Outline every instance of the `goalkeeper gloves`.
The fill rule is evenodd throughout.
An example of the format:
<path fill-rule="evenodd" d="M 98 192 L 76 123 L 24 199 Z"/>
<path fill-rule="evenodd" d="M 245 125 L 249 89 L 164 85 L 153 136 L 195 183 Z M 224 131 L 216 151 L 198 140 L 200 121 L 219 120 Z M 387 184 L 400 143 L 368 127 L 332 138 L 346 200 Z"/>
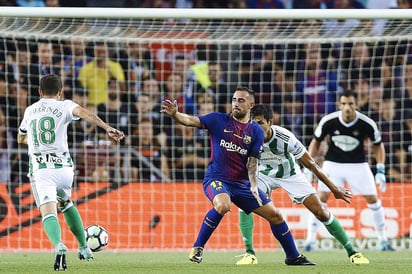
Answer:
<path fill-rule="evenodd" d="M 376 165 L 377 171 L 375 176 L 375 180 L 376 184 L 380 185 L 380 188 L 381 192 L 385 192 L 386 190 L 386 182 L 385 169 L 385 165 L 381 163 L 379 163 Z"/>

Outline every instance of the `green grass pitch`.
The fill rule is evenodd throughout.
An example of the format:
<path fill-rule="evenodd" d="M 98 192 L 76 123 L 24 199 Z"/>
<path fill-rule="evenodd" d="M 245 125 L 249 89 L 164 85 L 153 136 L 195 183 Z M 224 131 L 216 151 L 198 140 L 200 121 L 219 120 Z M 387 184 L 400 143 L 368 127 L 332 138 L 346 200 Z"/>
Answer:
<path fill-rule="evenodd" d="M 259 264 L 255 265 L 241 266 L 235 266 L 236 256 L 242 252 L 235 252 L 211 251 L 205 250 L 203 262 L 199 264 L 190 262 L 188 258 L 188 252 L 136 252 L 120 253 L 108 251 L 95 253 L 95 259 L 89 262 L 78 260 L 76 254 L 72 252 L 67 255 L 67 262 L 68 268 L 66 272 L 77 273 L 162 273 L 166 274 L 179 273 L 210 273 L 227 274 L 231 273 L 242 274 L 286 273 L 290 274 L 297 273 L 311 274 L 316 273 L 346 274 L 355 273 L 378 273 L 395 274 L 412 273 L 412 251 L 383 252 L 375 251 L 367 251 L 363 254 L 370 259 L 370 265 L 351 265 L 344 251 L 321 252 L 321 250 L 304 254 L 318 265 L 314 266 L 284 266 L 284 255 L 281 251 L 269 252 L 257 252 Z M 53 269 L 53 253 L 0 253 L 0 273 L 56 273 Z"/>

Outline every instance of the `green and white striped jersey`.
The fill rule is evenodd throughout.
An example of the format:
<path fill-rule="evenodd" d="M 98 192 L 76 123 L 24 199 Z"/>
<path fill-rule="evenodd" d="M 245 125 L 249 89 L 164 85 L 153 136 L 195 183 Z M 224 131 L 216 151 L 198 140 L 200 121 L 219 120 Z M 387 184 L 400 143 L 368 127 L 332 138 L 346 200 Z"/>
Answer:
<path fill-rule="evenodd" d="M 23 119 L 19 128 L 20 135 L 27 135 L 28 152 L 30 160 L 30 175 L 34 170 L 49 168 L 55 169 L 65 166 L 73 167 L 73 163 L 69 151 L 67 139 L 67 127 L 69 122 L 80 119 L 72 114 L 74 108 L 79 105 L 70 100 L 59 101 L 55 99 L 43 98 L 26 108 Z"/>
<path fill-rule="evenodd" d="M 297 160 L 301 158 L 307 150 L 301 142 L 297 139 L 293 133 L 286 129 L 272 124 L 271 128 L 273 132 L 272 138 L 267 142 L 265 142 L 263 146 L 259 164 L 259 171 L 268 176 L 275 178 L 287 178 L 296 174 L 301 173 Z"/>

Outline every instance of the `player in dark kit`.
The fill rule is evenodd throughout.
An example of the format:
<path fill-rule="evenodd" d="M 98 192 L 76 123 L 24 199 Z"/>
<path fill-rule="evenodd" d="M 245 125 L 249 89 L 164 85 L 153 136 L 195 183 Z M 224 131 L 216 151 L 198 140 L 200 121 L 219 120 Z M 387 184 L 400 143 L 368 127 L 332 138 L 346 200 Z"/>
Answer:
<path fill-rule="evenodd" d="M 357 111 L 356 94 L 351 91 L 344 91 L 339 97 L 339 111 L 334 112 L 323 117 L 316 129 L 308 150 L 312 156 L 317 156 L 321 142 L 328 137 L 328 147 L 322 167 L 324 171 L 335 185 L 342 187 L 346 181 L 349 185 L 349 187 L 353 195 L 363 195 L 372 214 L 372 219 L 380 244 L 380 249 L 384 251 L 392 251 L 394 250 L 390 244 L 386 235 L 384 209 L 378 196 L 375 184 L 379 184 L 382 192 L 386 191 L 385 164 L 385 149 L 381 139 L 381 135 L 376 123 L 371 119 L 365 115 Z M 366 158 L 364 147 L 364 143 L 365 139 L 370 139 L 377 164 L 376 165 L 377 172 L 374 178 Z M 319 223 L 313 215 L 310 218 L 305 248 L 307 251 L 311 250 L 314 241 L 316 237 L 317 229 Z M 319 196 L 322 202 L 325 206 L 331 191 L 320 181 L 318 187 Z"/>
<path fill-rule="evenodd" d="M 213 204 L 213 208 L 207 212 L 202 224 L 197 238 L 189 255 L 189 260 L 199 263 L 203 260 L 203 248 L 225 214 L 230 211 L 232 202 L 247 213 L 253 212 L 264 218 L 269 222 L 273 234 L 282 246 L 286 254 L 285 264 L 290 265 L 315 265 L 304 257 L 297 249 L 292 235 L 281 214 L 264 192 L 258 189 L 257 181 L 258 171 L 258 161 L 264 138 L 263 131 L 257 123 L 250 120 L 250 111 L 254 105 L 254 92 L 247 87 L 238 87 L 232 98 L 232 112 L 228 114 L 215 112 L 202 116 L 194 116 L 179 112 L 176 101 L 166 100 L 162 102 L 161 112 L 168 114 L 177 122 L 186 126 L 208 129 L 212 145 L 211 157 L 203 183 L 204 193 Z"/>

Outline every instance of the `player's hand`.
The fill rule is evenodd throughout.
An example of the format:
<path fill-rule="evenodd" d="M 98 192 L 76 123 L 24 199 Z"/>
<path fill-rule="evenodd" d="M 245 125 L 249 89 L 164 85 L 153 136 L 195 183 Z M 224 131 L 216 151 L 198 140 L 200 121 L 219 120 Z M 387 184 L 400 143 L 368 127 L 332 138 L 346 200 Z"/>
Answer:
<path fill-rule="evenodd" d="M 341 199 L 345 201 L 346 203 L 350 204 L 351 202 L 352 196 L 353 196 L 350 190 L 343 188 L 341 188 L 339 187 L 336 192 L 333 193 L 336 199 Z"/>
<path fill-rule="evenodd" d="M 106 129 L 106 131 L 108 135 L 111 139 L 112 140 L 117 143 L 125 137 L 123 136 L 125 136 L 123 132 L 114 128 L 110 127 Z"/>
<path fill-rule="evenodd" d="M 174 116 L 177 113 L 178 109 L 177 101 L 175 100 L 171 100 L 165 99 L 167 100 L 162 101 L 161 105 L 161 109 L 160 111 L 161 113 L 165 113 L 170 116 Z"/>
<path fill-rule="evenodd" d="M 304 167 L 302 171 L 306 178 L 308 182 L 312 184 L 313 182 L 314 177 L 312 171 L 305 167 Z"/>
<path fill-rule="evenodd" d="M 259 193 L 257 185 L 255 186 L 251 186 L 251 188 L 250 189 L 253 195 L 256 199 L 258 202 L 259 206 L 262 206 L 263 205 L 260 195 L 259 197 Z"/>
<path fill-rule="evenodd" d="M 387 187 L 386 188 L 386 183 L 385 168 L 384 164 L 377 164 L 377 171 L 375 177 L 375 183 L 380 186 L 380 188 L 381 192 L 385 192 Z"/>

